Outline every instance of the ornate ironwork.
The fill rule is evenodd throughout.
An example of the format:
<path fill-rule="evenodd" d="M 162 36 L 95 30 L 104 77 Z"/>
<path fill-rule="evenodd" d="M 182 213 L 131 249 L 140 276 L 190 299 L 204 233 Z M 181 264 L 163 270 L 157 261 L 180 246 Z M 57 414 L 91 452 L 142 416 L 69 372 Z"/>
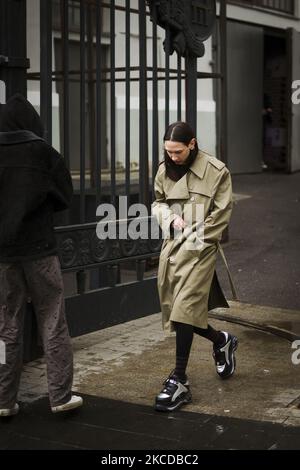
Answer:
<path fill-rule="evenodd" d="M 159 255 L 162 243 L 162 239 L 158 237 L 159 233 L 159 228 L 153 225 L 153 219 L 149 218 L 149 233 L 152 228 L 152 238 L 133 240 L 129 238 L 123 239 L 107 239 L 103 240 L 98 238 L 96 232 L 96 224 L 87 224 L 57 228 L 56 235 L 61 266 L 64 271 L 76 271 L 79 269 L 87 269 L 92 266 L 108 264 L 113 261 L 117 263 L 129 258 L 132 259 L 147 258 L 155 255 Z M 117 234 L 118 230 L 120 222 L 117 222 Z"/>
<path fill-rule="evenodd" d="M 148 0 L 151 18 L 152 20 L 165 29 L 169 28 L 170 32 L 170 41 L 169 52 L 171 56 L 174 51 L 184 57 L 203 57 L 205 50 L 203 42 L 211 35 L 215 21 L 216 15 L 216 0 Z"/>

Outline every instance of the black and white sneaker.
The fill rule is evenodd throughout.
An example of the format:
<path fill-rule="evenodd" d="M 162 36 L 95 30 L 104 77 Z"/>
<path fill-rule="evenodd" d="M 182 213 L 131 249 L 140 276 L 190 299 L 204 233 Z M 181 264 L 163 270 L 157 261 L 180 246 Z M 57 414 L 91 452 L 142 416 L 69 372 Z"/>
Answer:
<path fill-rule="evenodd" d="M 191 394 L 187 377 L 184 381 L 180 381 L 176 375 L 171 374 L 164 383 L 164 387 L 161 392 L 157 395 L 155 405 L 155 409 L 158 411 L 174 411 L 182 405 L 191 401 Z"/>
<path fill-rule="evenodd" d="M 235 352 L 238 345 L 238 341 L 236 337 L 226 332 L 222 331 L 222 332 L 225 337 L 225 343 L 220 347 L 213 346 L 213 356 L 215 361 L 217 374 L 223 379 L 229 378 L 234 373 L 236 365 Z"/>

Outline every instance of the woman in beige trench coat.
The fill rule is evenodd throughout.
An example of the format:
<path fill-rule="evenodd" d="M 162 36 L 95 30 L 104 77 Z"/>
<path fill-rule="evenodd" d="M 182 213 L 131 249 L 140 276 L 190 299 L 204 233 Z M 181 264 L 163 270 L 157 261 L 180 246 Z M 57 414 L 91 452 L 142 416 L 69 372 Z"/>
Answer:
<path fill-rule="evenodd" d="M 159 411 L 172 411 L 191 400 L 190 386 L 186 374 L 186 370 L 194 333 L 206 338 L 213 343 L 213 354 L 218 375 L 223 379 L 230 377 L 235 369 L 235 358 L 234 353 L 237 347 L 237 338 L 229 333 L 213 329 L 208 323 L 208 310 L 220 306 L 228 306 L 217 280 L 215 269 L 216 258 L 222 233 L 229 223 L 232 207 L 232 190 L 230 173 L 223 162 L 199 150 L 195 134 L 189 125 L 183 122 L 177 122 L 169 126 L 164 137 L 165 153 L 164 162 L 160 164 L 155 180 L 155 193 L 156 199 L 152 206 L 152 213 L 157 219 L 162 229 L 164 237 L 160 258 L 158 273 L 158 287 L 162 312 L 163 326 L 166 331 L 176 331 L 176 366 L 164 383 L 164 388 L 156 397 L 155 408 Z"/>

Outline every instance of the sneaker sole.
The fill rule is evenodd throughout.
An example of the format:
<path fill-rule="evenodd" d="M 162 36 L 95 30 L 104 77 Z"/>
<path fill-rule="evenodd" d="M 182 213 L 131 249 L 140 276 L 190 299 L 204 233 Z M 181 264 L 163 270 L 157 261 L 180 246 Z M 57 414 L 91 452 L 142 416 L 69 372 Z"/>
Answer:
<path fill-rule="evenodd" d="M 18 404 L 15 408 L 11 409 L 4 410 L 0 411 L 0 415 L 1 417 L 5 417 L 16 416 L 14 415 L 18 414 L 19 410 L 19 406 Z"/>
<path fill-rule="evenodd" d="M 73 403 L 62 405 L 60 405 L 56 407 L 51 407 L 51 411 L 54 413 L 57 413 L 72 410 L 81 407 L 83 404 L 83 399 L 81 402 Z"/>
<path fill-rule="evenodd" d="M 156 411 L 165 412 L 170 412 L 175 410 L 186 404 L 191 402 L 192 398 L 191 394 L 190 394 L 186 396 L 184 400 L 180 401 L 176 404 L 172 406 L 165 406 L 161 404 L 155 404 L 155 409 Z"/>

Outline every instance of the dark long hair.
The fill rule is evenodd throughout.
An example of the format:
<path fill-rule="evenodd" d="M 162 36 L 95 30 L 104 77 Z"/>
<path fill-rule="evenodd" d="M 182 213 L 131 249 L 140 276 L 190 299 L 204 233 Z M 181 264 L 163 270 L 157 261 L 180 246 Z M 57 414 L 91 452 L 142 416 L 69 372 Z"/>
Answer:
<path fill-rule="evenodd" d="M 186 160 L 184 165 L 179 165 L 172 161 L 168 154 L 166 150 L 164 150 L 164 160 L 166 167 L 166 173 L 168 177 L 174 181 L 177 181 L 185 175 L 190 167 L 194 161 L 199 151 L 198 145 L 196 140 L 194 149 L 190 151 L 190 154 Z M 187 146 L 193 138 L 196 138 L 195 133 L 189 124 L 185 122 L 179 121 L 170 125 L 167 129 L 164 136 L 164 142 L 167 141 L 181 142 Z"/>

